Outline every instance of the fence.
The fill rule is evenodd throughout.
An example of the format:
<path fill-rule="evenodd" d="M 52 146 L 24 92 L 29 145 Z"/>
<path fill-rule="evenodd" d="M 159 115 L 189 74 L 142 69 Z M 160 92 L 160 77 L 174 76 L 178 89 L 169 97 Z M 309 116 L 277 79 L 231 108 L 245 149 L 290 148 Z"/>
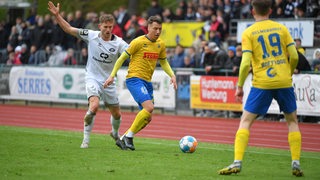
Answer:
<path fill-rule="evenodd" d="M 212 76 L 198 75 L 204 73 L 203 69 L 183 68 L 175 69 L 177 78 L 178 90 L 175 92 L 171 86 L 169 77 L 161 70 L 156 70 L 153 77 L 155 103 L 155 107 L 163 111 L 168 110 L 172 111 L 176 114 L 189 115 L 194 116 L 196 111 L 204 109 L 210 110 L 235 111 L 242 111 L 242 104 L 236 101 L 234 97 L 237 80 L 236 76 L 230 76 L 232 70 L 220 70 L 226 76 Z M 0 99 L 4 104 L 8 100 L 21 100 L 26 102 L 33 101 L 52 103 L 63 103 L 79 105 L 80 104 L 87 104 L 84 79 L 85 75 L 84 68 L 77 67 L 73 68 L 69 67 L 46 67 L 24 66 L 1 66 L 0 71 Z M 298 115 L 305 116 L 320 116 L 320 79 L 320 73 L 314 72 L 312 73 L 295 75 L 293 76 L 298 108 Z M 117 78 L 117 85 L 121 106 L 131 108 L 137 106 L 126 88 L 125 83 L 126 69 L 120 69 Z M 270 114 L 279 114 L 277 103 L 273 102 L 269 110 Z M 246 92 L 249 92 L 251 82 L 249 77 L 244 87 Z M 227 112 L 225 116 L 230 116 Z"/>

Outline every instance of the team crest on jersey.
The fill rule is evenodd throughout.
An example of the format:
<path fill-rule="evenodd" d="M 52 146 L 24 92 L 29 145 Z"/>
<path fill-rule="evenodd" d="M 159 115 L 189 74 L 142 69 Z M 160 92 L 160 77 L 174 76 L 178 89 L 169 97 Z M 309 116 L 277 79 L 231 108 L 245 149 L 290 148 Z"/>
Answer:
<path fill-rule="evenodd" d="M 88 30 L 86 29 L 81 29 L 80 31 L 80 35 L 84 36 L 88 36 Z"/>
<path fill-rule="evenodd" d="M 115 52 L 115 49 L 114 48 L 110 48 L 109 51 L 111 52 Z"/>
<path fill-rule="evenodd" d="M 160 44 L 158 44 L 158 48 L 160 48 Z"/>
<path fill-rule="evenodd" d="M 143 47 L 147 47 L 147 44 L 143 44 Z"/>
<path fill-rule="evenodd" d="M 271 78 L 275 77 L 277 74 L 275 70 L 273 69 L 275 68 L 269 68 L 267 71 L 267 76 Z"/>

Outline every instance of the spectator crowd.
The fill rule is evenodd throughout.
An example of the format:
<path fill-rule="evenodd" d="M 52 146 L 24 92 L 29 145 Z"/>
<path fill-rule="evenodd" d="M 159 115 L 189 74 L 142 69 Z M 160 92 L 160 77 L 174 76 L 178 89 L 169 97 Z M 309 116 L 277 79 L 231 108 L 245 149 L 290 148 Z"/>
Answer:
<path fill-rule="evenodd" d="M 176 47 L 167 49 L 168 60 L 173 68 L 200 68 L 204 69 L 203 73 L 210 75 L 222 75 L 216 70 L 223 69 L 229 69 L 233 75 L 237 75 L 241 59 L 241 44 L 228 44 L 226 48 L 222 43 L 227 42 L 229 35 L 229 25 L 231 19 L 245 19 L 252 18 L 250 8 L 250 0 L 179 0 L 177 8 L 164 7 L 156 0 L 152 0 L 149 7 L 145 11 L 140 14 L 130 14 L 125 6 L 121 6 L 112 12 L 117 22 L 113 30 L 114 34 L 122 38 L 129 43 L 134 38 L 147 33 L 146 20 L 149 16 L 158 15 L 167 23 L 178 21 L 206 22 L 203 29 L 208 35 L 208 37 L 200 37 L 194 41 L 192 47 L 184 47 L 178 43 Z M 43 16 L 31 11 L 27 18 L 17 17 L 14 24 L 0 20 L 0 64 L 17 65 L 24 64 L 50 66 L 73 65 L 86 65 L 87 53 L 85 42 L 63 32 L 57 23 L 54 17 L 49 14 Z M 315 0 L 274 0 L 273 11 L 271 18 L 320 18 L 319 1 Z M 98 30 L 98 17 L 106 12 L 89 12 L 85 14 L 80 10 L 68 13 L 64 12 L 60 13 L 73 27 Z M 314 59 L 310 65 L 310 70 L 319 70 L 320 63 L 319 56 L 320 51 L 317 49 L 314 56 Z M 297 42 L 297 49 L 304 49 L 299 46 Z M 304 51 L 300 54 L 304 55 Z"/>

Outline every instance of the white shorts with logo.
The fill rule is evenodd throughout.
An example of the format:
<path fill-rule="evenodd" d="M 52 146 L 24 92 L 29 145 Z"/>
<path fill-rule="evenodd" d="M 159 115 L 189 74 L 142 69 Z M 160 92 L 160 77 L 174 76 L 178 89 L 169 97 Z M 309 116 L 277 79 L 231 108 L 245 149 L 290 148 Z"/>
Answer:
<path fill-rule="evenodd" d="M 117 93 L 116 84 L 114 83 L 106 88 L 104 90 L 102 82 L 100 83 L 94 79 L 86 79 L 86 88 L 87 96 L 88 100 L 90 96 L 96 96 L 106 104 L 109 105 L 119 105 L 118 95 Z"/>

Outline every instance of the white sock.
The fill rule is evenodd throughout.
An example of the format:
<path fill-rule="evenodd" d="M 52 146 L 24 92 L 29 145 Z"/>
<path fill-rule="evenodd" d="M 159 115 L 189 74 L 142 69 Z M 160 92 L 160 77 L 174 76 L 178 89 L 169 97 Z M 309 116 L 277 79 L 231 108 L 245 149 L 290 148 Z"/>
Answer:
<path fill-rule="evenodd" d="M 124 136 L 132 138 L 134 135 L 135 134 L 131 131 L 128 131 L 126 135 Z"/>
<path fill-rule="evenodd" d="M 122 140 L 124 136 L 131 138 L 133 138 L 134 134 L 133 132 L 128 130 L 126 134 L 123 134 L 120 138 L 120 140 Z"/>
<path fill-rule="evenodd" d="M 110 123 L 112 126 L 112 131 L 114 135 L 118 134 L 119 132 L 119 130 L 121 122 L 121 116 L 119 119 L 115 119 L 112 115 L 110 118 Z"/>
<path fill-rule="evenodd" d="M 83 142 L 89 143 L 90 139 L 90 134 L 92 130 L 94 125 L 95 115 L 94 113 L 93 115 L 91 111 L 88 111 L 86 115 L 87 117 L 87 115 L 91 115 L 92 117 L 92 122 L 91 124 L 86 126 L 84 122 L 84 131 L 83 129 L 84 134 L 83 138 Z"/>
<path fill-rule="evenodd" d="M 295 162 L 297 165 L 300 165 L 300 161 L 298 160 L 292 160 L 292 166 Z"/>

